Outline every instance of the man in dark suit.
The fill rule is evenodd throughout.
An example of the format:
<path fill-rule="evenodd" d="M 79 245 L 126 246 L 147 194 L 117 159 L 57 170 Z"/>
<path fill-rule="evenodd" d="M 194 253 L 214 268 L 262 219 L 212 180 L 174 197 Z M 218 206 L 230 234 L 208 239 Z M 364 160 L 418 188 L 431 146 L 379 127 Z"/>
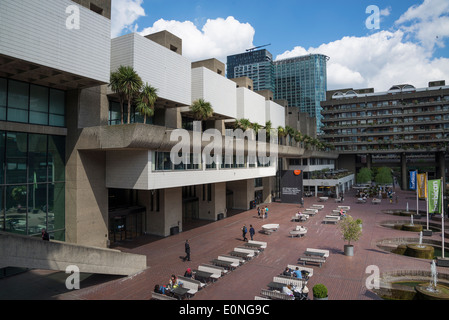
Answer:
<path fill-rule="evenodd" d="M 184 259 L 182 260 L 187 261 L 185 260 L 190 261 L 191 261 L 190 258 L 190 245 L 188 241 L 189 240 L 186 240 L 185 245 L 185 251 L 186 255 Z"/>

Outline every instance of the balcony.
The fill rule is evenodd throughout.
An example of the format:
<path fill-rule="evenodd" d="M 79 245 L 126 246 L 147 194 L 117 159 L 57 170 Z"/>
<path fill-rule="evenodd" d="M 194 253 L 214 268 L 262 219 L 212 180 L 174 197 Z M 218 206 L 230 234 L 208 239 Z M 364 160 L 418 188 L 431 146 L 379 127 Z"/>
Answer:
<path fill-rule="evenodd" d="M 85 88 L 108 83 L 110 72 L 109 60 L 110 56 L 110 32 L 111 24 L 110 20 L 84 7 L 80 6 L 69 0 L 49 0 L 45 1 L 23 0 L 19 1 L 9 0 L 1 0 L 0 5 L 0 77 L 12 79 L 64 90 Z M 79 10 L 80 25 L 78 30 L 67 28 L 66 21 L 70 16 L 65 10 L 70 6 L 76 6 Z"/>

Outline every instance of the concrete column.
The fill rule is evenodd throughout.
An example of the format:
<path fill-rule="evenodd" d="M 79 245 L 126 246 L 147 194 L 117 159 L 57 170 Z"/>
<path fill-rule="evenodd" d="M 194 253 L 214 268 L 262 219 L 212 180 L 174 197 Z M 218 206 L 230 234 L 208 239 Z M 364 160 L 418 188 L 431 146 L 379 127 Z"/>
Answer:
<path fill-rule="evenodd" d="M 402 190 L 406 190 L 408 189 L 407 182 L 407 167 L 406 158 L 407 158 L 405 153 L 402 153 L 401 156 L 401 184 Z"/>

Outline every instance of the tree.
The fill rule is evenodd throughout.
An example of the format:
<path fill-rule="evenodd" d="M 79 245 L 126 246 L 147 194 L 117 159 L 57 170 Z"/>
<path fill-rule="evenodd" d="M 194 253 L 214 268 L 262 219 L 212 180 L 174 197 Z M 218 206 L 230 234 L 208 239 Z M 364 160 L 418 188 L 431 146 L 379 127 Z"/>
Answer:
<path fill-rule="evenodd" d="M 146 125 L 146 118 L 148 117 L 152 117 L 154 114 L 154 105 L 158 98 L 157 93 L 157 89 L 146 83 L 139 94 L 137 98 L 137 104 L 136 109 L 140 114 L 144 116 L 144 122 Z"/>
<path fill-rule="evenodd" d="M 206 101 L 203 99 L 199 99 L 194 101 L 190 107 L 190 108 L 194 115 L 195 120 L 203 122 L 204 121 L 212 117 L 214 113 L 213 107 L 212 107 L 211 103 Z"/>
<path fill-rule="evenodd" d="M 235 127 L 236 129 L 240 129 L 244 131 L 246 131 L 251 128 L 252 128 L 253 124 L 251 123 L 249 119 L 238 119 L 237 121 L 236 119 Z"/>
<path fill-rule="evenodd" d="M 378 184 L 391 184 L 393 181 L 391 170 L 392 169 L 385 167 L 381 167 L 383 168 L 379 168 L 377 173 L 375 177 L 375 182 Z"/>
<path fill-rule="evenodd" d="M 142 80 L 133 67 L 127 66 L 120 66 L 118 70 L 119 74 L 119 83 L 120 91 L 123 92 L 125 99 L 128 103 L 128 116 L 127 123 L 129 124 L 131 121 L 131 103 L 139 93 L 141 89 L 143 84 Z"/>
<path fill-rule="evenodd" d="M 121 117 L 121 124 L 125 123 L 124 122 L 124 114 L 123 110 L 125 98 L 125 93 L 124 95 L 123 89 L 121 85 L 121 78 L 120 67 L 117 71 L 111 72 L 110 77 L 110 82 L 108 86 L 110 87 L 112 91 L 118 95 L 120 107 Z"/>
<path fill-rule="evenodd" d="M 358 241 L 360 237 L 362 234 L 362 230 L 359 221 L 353 219 L 353 217 L 348 215 L 343 219 L 339 221 L 339 228 L 341 232 L 342 236 L 345 241 L 348 241 L 348 245 L 351 245 L 351 241 Z"/>
<path fill-rule="evenodd" d="M 357 182 L 360 183 L 367 183 L 373 180 L 372 179 L 373 174 L 370 168 L 362 168 L 357 175 Z"/>

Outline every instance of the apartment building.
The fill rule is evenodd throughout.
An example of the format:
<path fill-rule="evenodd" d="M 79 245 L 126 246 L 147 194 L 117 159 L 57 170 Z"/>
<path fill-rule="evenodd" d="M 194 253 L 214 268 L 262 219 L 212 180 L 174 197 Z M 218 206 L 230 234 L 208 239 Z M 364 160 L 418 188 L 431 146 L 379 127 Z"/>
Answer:
<path fill-rule="evenodd" d="M 337 151 L 340 155 L 338 161 L 339 166 L 357 172 L 362 166 L 371 168 L 386 166 L 392 168 L 398 181 L 403 189 L 408 189 L 408 171 L 429 172 L 429 178 L 448 178 L 447 166 L 448 162 L 449 128 L 449 88 L 444 81 L 433 81 L 425 88 L 417 88 L 408 84 L 392 86 L 387 92 L 376 92 L 371 88 L 356 90 L 351 88 L 331 91 L 327 92 L 327 101 L 321 103 L 324 127 L 324 140 L 335 145 Z"/>

